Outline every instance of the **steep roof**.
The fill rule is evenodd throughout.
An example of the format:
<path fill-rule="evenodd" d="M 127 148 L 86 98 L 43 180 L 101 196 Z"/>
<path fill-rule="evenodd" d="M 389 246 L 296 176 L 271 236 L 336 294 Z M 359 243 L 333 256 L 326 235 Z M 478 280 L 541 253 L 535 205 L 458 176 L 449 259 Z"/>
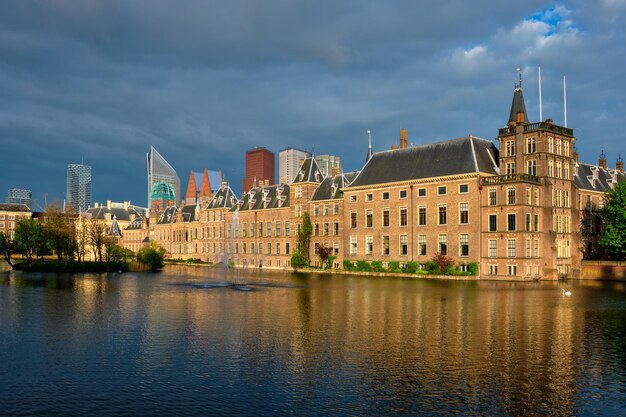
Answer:
<path fill-rule="evenodd" d="M 526 123 L 528 122 L 525 104 L 521 87 L 521 80 L 520 82 L 520 86 L 515 88 L 511 107 L 510 116 L 508 122 L 509 123 L 513 122 L 517 122 L 517 114 L 521 112 L 524 114 L 524 122 Z"/>
<path fill-rule="evenodd" d="M 109 208 L 106 206 L 100 206 L 98 207 L 90 208 L 84 213 L 90 214 L 93 219 L 104 220 L 106 219 L 106 214 L 110 214 L 112 219 L 114 215 L 117 221 L 131 221 L 131 214 L 135 217 L 142 216 L 139 212 L 130 206 L 126 209 L 119 207 L 113 207 Z"/>
<path fill-rule="evenodd" d="M 138 230 L 142 229 L 143 223 L 143 217 L 138 217 L 131 221 L 130 224 L 124 229 L 127 230 Z"/>
<path fill-rule="evenodd" d="M 292 184 L 302 183 L 306 183 L 315 182 L 320 183 L 324 178 L 314 157 L 307 157 L 302 163 L 298 172 Z"/>
<path fill-rule="evenodd" d="M 589 191 L 606 192 L 613 188 L 616 184 L 626 180 L 626 175 L 623 173 L 614 169 L 606 169 L 591 164 L 579 163 L 577 166 L 574 178 L 574 184 L 576 188 Z"/>
<path fill-rule="evenodd" d="M 31 210 L 27 205 L 23 204 L 1 203 L 0 204 L 0 211 L 22 212 L 31 212 Z"/>
<path fill-rule="evenodd" d="M 389 183 L 435 177 L 479 172 L 498 175 L 497 163 L 499 154 L 496 146 L 490 141 L 471 136 L 424 145 L 374 153 L 371 158 L 348 188 L 368 185 Z"/>
<path fill-rule="evenodd" d="M 176 206 L 170 206 L 165 209 L 157 221 L 157 224 L 170 224 L 175 222 L 178 209 Z"/>
<path fill-rule="evenodd" d="M 180 211 L 184 222 L 188 222 L 197 221 L 198 219 L 196 215 L 196 210 L 197 206 L 196 204 L 192 204 L 190 205 L 186 205 L 181 208 Z"/>
<path fill-rule="evenodd" d="M 286 184 L 277 184 L 268 186 L 252 188 L 249 192 L 245 193 L 237 206 L 231 208 L 231 212 L 236 210 L 243 211 L 289 207 L 290 186 Z"/>
<path fill-rule="evenodd" d="M 355 179 L 358 174 L 357 170 L 352 172 L 339 174 L 333 177 L 326 177 L 315 190 L 311 199 L 313 201 L 320 201 L 324 200 L 337 199 L 342 197 L 342 189 L 346 187 Z"/>
<path fill-rule="evenodd" d="M 208 203 L 206 207 L 207 209 L 226 208 L 230 208 L 237 204 L 237 199 L 234 193 L 231 188 L 227 185 L 223 185 L 220 189 L 216 191 L 211 199 Z"/>

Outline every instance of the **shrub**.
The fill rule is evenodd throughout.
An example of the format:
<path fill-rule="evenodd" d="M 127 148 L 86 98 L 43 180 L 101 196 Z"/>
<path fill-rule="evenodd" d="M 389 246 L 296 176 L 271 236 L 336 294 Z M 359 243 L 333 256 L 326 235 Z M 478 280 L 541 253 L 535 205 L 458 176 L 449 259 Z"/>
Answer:
<path fill-rule="evenodd" d="M 438 271 L 438 267 L 437 264 L 432 261 L 427 261 L 425 264 L 425 270 L 428 271 Z"/>
<path fill-rule="evenodd" d="M 137 253 L 137 261 L 138 261 L 149 266 L 152 272 L 158 271 L 163 268 L 166 250 L 154 242 L 151 242 L 150 245 L 142 247 Z"/>
<path fill-rule="evenodd" d="M 397 272 L 401 272 L 400 265 L 401 264 L 397 261 L 390 261 L 389 264 L 387 271 L 396 273 Z"/>
<path fill-rule="evenodd" d="M 439 252 L 436 252 L 432 260 L 432 262 L 436 264 L 437 266 L 437 270 L 441 273 L 447 273 L 448 269 L 449 266 L 453 266 L 454 262 L 452 258 L 446 255 Z"/>
<path fill-rule="evenodd" d="M 368 272 L 372 271 L 372 268 L 370 264 L 366 261 L 365 261 L 360 260 L 356 262 L 356 270 L 359 271 Z"/>
<path fill-rule="evenodd" d="M 328 268 L 331 269 L 333 268 L 334 261 L 336 260 L 337 256 L 335 255 L 330 255 L 332 256 L 328 256 L 327 262 L 328 264 Z"/>
<path fill-rule="evenodd" d="M 468 270 L 470 273 L 470 275 L 478 275 L 479 267 L 478 263 L 476 262 L 470 262 L 468 266 Z"/>
<path fill-rule="evenodd" d="M 411 274 L 415 273 L 418 269 L 418 263 L 414 261 L 409 261 L 406 265 L 406 266 L 403 270 L 403 272 L 407 273 L 411 273 Z"/>
<path fill-rule="evenodd" d="M 292 255 L 291 260 L 291 266 L 294 268 L 300 268 L 308 265 L 308 263 L 306 257 L 302 254 L 297 252 Z"/>
<path fill-rule="evenodd" d="M 384 269 L 382 261 L 372 261 L 371 266 L 373 271 L 376 272 L 384 272 Z"/>
<path fill-rule="evenodd" d="M 460 271 L 453 265 L 448 265 L 445 270 L 444 273 L 446 275 L 459 275 Z"/>

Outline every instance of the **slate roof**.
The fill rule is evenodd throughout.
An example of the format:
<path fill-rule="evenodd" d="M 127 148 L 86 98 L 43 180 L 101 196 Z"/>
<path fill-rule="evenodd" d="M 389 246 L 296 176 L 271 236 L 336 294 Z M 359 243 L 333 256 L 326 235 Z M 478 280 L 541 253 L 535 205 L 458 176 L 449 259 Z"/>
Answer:
<path fill-rule="evenodd" d="M 574 177 L 574 184 L 576 188 L 590 191 L 605 192 L 613 188 L 614 185 L 623 181 L 626 179 L 626 175 L 625 174 L 614 169 L 605 169 L 591 164 L 579 163 L 576 169 L 576 173 Z"/>
<path fill-rule="evenodd" d="M 490 141 L 472 136 L 460 138 L 418 146 L 375 153 L 348 188 L 368 185 L 389 183 L 435 177 L 478 172 L 497 175 L 498 171 L 497 165 L 499 158 L 499 153 L 495 144 Z"/>
<path fill-rule="evenodd" d="M 517 112 L 524 112 L 524 122 L 528 123 L 527 115 L 522 91 L 521 87 L 517 87 L 519 88 L 515 88 L 512 103 L 509 120 L 508 119 L 508 123 L 515 122 L 517 121 Z"/>
<path fill-rule="evenodd" d="M 131 207 L 127 209 L 120 207 L 115 207 L 109 208 L 106 206 L 100 206 L 96 208 L 92 208 L 88 209 L 85 213 L 90 214 L 93 219 L 105 220 L 106 214 L 110 214 L 112 219 L 113 215 L 119 221 L 129 221 L 131 220 L 130 216 L 133 215 L 137 217 L 142 216 L 138 211 Z"/>
<path fill-rule="evenodd" d="M 314 157 L 308 157 L 303 161 L 297 174 L 292 184 L 305 183 L 315 182 L 320 183 L 324 178 L 324 177 Z"/>
<path fill-rule="evenodd" d="M 358 174 L 357 170 L 352 172 L 339 174 L 334 177 L 327 177 L 322 182 L 315 190 L 311 199 L 313 201 L 320 201 L 341 198 L 343 194 L 341 190 L 349 185 L 355 179 Z"/>
<path fill-rule="evenodd" d="M 252 188 L 250 191 L 244 194 L 238 205 L 233 207 L 230 211 L 244 211 L 268 209 L 285 207 L 289 207 L 290 186 L 286 184 L 277 184 L 268 186 Z"/>
<path fill-rule="evenodd" d="M 174 223 L 176 219 L 176 215 L 178 211 L 178 208 L 174 206 L 170 206 L 165 209 L 157 221 L 157 224 L 169 224 Z"/>
<path fill-rule="evenodd" d="M 196 215 L 196 211 L 197 205 L 195 204 L 191 204 L 193 205 L 187 205 L 183 206 L 180 210 L 184 222 L 188 222 L 197 221 L 198 219 Z"/>
<path fill-rule="evenodd" d="M 230 209 L 232 207 L 236 205 L 238 201 L 235 195 L 230 186 L 226 185 L 227 186 L 223 186 L 213 194 L 213 196 L 206 206 L 207 209 L 226 208 Z"/>
<path fill-rule="evenodd" d="M 0 204 L 0 211 L 22 212 L 31 212 L 31 210 L 27 205 L 23 204 L 1 203 Z"/>
<path fill-rule="evenodd" d="M 139 230 L 142 228 L 143 224 L 143 217 L 137 217 L 124 229 L 127 230 Z"/>

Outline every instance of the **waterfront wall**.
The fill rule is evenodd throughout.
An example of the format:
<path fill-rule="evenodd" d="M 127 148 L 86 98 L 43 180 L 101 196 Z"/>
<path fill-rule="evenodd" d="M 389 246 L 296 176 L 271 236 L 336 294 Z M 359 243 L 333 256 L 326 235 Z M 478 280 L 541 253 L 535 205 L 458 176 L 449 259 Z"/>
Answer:
<path fill-rule="evenodd" d="M 581 279 L 593 280 L 597 280 L 601 279 L 606 280 L 626 280 L 626 262 L 606 261 L 583 261 L 581 272 Z"/>

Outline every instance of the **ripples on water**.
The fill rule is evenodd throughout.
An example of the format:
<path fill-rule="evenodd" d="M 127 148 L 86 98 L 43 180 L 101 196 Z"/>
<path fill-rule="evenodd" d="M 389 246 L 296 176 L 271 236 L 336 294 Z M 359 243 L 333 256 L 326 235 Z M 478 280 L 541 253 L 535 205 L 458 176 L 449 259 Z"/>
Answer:
<path fill-rule="evenodd" d="M 620 415 L 626 400 L 626 296 L 624 283 L 522 283 L 458 282 L 266 273 L 251 275 L 247 282 L 252 291 L 234 291 L 219 284 L 228 281 L 221 270 L 176 266 L 159 275 L 127 274 L 62 276 L 49 274 L 0 273 L 0 415 L 371 415 Z M 563 298 L 560 289 L 565 284 L 574 296 Z"/>

